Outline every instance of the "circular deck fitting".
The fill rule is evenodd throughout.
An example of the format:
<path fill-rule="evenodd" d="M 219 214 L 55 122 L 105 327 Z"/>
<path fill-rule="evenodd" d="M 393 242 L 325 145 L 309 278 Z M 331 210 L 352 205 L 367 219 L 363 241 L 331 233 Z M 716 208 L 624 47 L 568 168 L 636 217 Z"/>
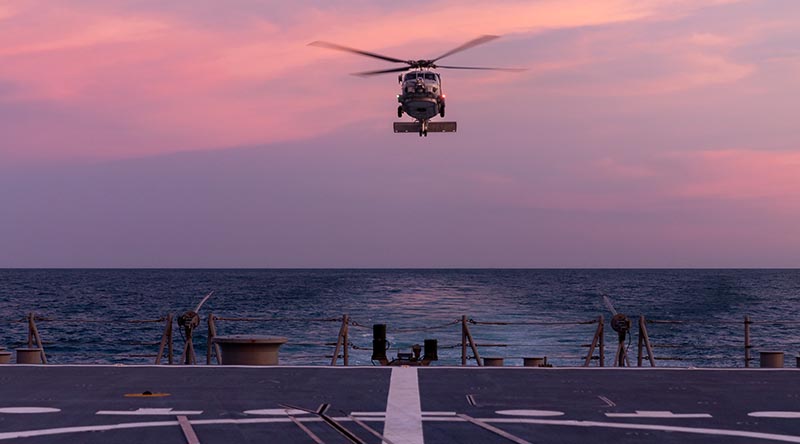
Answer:
<path fill-rule="evenodd" d="M 504 358 L 500 357 L 485 357 L 484 359 L 483 357 L 483 362 L 484 366 L 489 367 L 502 367 L 504 364 Z"/>
<path fill-rule="evenodd" d="M 278 350 L 281 345 L 287 342 L 287 338 L 283 337 L 256 335 L 231 335 L 215 337 L 213 341 L 221 346 L 221 361 L 222 365 L 278 365 Z"/>
<path fill-rule="evenodd" d="M 761 351 L 760 354 L 760 368 L 784 368 L 784 352 L 780 351 Z"/>
<path fill-rule="evenodd" d="M 545 365 L 546 363 L 546 358 L 544 357 L 530 357 L 528 358 L 523 358 L 523 366 L 526 367 L 541 367 Z"/>
<path fill-rule="evenodd" d="M 42 348 L 19 348 L 15 350 L 17 351 L 16 360 L 16 364 L 42 364 Z"/>

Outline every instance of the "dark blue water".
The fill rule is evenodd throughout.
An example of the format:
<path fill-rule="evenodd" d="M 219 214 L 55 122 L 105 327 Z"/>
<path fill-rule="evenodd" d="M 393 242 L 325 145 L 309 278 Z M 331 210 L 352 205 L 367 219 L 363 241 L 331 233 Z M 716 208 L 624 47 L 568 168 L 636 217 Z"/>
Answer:
<path fill-rule="evenodd" d="M 340 318 L 346 312 L 358 325 L 350 327 L 351 363 L 370 365 L 371 324 L 387 323 L 391 356 L 431 337 L 440 340 L 440 365 L 460 364 L 461 327 L 453 323 L 464 315 L 479 322 L 496 321 L 527 324 L 470 326 L 477 343 L 503 345 L 479 347 L 480 355 L 505 357 L 508 365 L 521 365 L 521 357 L 546 355 L 555 366 L 580 365 L 597 326 L 576 323 L 611 316 L 600 295 L 608 294 L 617 310 L 637 320 L 641 314 L 650 320 L 684 320 L 687 324 L 647 324 L 658 366 L 744 366 L 744 315 L 752 317 L 753 357 L 761 350 L 783 350 L 792 366 L 800 345 L 800 270 L 0 270 L 0 344 L 11 350 L 26 341 L 26 324 L 19 322 L 28 312 L 57 321 L 37 322 L 51 363 L 150 363 L 154 358 L 139 355 L 155 354 L 164 323 L 133 324 L 126 321 L 156 319 L 193 308 L 206 292 L 216 292 L 201 310 L 204 319 L 197 334 L 197 353 L 205 361 L 205 316 L 270 318 L 275 321 L 245 322 L 219 321 L 219 334 L 248 333 L 288 336 L 290 342 L 281 349 L 281 363 L 321 365 L 328 363 L 341 322 L 307 322 L 302 319 Z M 606 325 L 606 364 L 610 365 L 616 350 L 617 335 Z M 635 322 L 629 352 L 634 363 L 637 351 Z M 567 325 L 534 324 L 556 321 L 575 322 Z M 183 346 L 176 327 L 175 350 Z M 96 322 L 68 322 L 77 318 Z"/>

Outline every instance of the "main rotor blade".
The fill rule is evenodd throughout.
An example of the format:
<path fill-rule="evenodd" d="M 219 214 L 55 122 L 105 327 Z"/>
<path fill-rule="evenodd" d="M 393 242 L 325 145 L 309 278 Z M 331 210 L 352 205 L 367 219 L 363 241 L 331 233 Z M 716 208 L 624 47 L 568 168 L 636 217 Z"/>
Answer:
<path fill-rule="evenodd" d="M 372 71 L 353 73 L 351 75 L 360 76 L 369 76 L 389 73 L 409 71 L 409 70 L 414 69 L 410 66 L 406 67 L 403 67 L 391 69 Z"/>
<path fill-rule="evenodd" d="M 509 68 L 487 67 L 480 67 L 458 66 L 447 66 L 437 65 L 436 69 L 442 68 L 445 69 L 452 69 L 475 70 L 490 70 L 499 71 L 518 72 L 522 72 L 528 70 L 524 68 Z"/>
<path fill-rule="evenodd" d="M 391 62 L 400 63 L 408 63 L 408 61 L 390 57 L 378 54 L 351 48 L 328 42 L 320 41 L 315 41 L 308 44 L 310 46 L 314 46 L 324 48 L 331 49 L 353 53 L 383 60 Z"/>
<path fill-rule="evenodd" d="M 456 53 L 493 40 L 499 38 L 499 36 L 493 35 L 484 35 L 463 44 L 432 60 L 433 63 L 438 60 Z"/>

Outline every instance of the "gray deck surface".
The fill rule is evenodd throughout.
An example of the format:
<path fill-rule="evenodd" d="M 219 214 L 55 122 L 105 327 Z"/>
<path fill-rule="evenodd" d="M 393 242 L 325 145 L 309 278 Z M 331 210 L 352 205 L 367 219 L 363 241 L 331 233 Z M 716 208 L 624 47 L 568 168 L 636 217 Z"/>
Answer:
<path fill-rule="evenodd" d="M 596 442 L 637 443 L 641 442 L 680 443 L 800 442 L 800 369 L 759 370 L 474 368 L 298 367 L 240 367 L 30 366 L 0 365 L 0 441 L 35 443 L 190 443 L 178 423 L 178 415 L 187 417 L 200 443 L 315 443 L 314 438 L 291 420 L 281 404 L 316 410 L 321 404 L 331 404 L 326 413 L 368 444 L 382 442 L 347 416 L 353 414 L 395 444 L 448 443 L 575 443 Z M 315 414 L 292 412 L 292 417 L 308 428 L 323 443 L 351 443 Z M 147 391 L 170 394 L 163 397 L 125 397 Z M 45 413 L 25 412 L 32 407 L 53 409 Z M 505 436 L 488 429 L 493 427 L 505 432 Z M 421 401 L 414 406 L 416 389 Z"/>

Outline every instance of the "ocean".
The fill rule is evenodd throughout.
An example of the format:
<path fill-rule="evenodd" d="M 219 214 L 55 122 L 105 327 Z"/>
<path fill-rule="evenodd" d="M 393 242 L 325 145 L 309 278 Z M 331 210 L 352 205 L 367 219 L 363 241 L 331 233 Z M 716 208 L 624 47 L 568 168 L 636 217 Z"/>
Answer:
<path fill-rule="evenodd" d="M 256 321 L 218 320 L 218 335 L 247 333 L 288 337 L 280 353 L 281 364 L 329 365 L 344 313 L 353 321 L 349 329 L 350 365 L 371 365 L 372 324 L 386 324 L 390 358 L 428 339 L 438 339 L 440 359 L 432 365 L 461 365 L 461 316 L 473 321 L 468 324 L 482 357 L 503 357 L 506 365 L 521 365 L 524 357 L 546 357 L 553 366 L 581 366 L 596 329 L 598 316 L 605 316 L 605 365 L 612 365 L 619 338 L 607 323 L 612 315 L 602 296 L 607 295 L 616 310 L 632 318 L 633 328 L 624 345 L 632 365 L 636 365 L 639 316 L 644 316 L 657 367 L 744 367 L 744 317 L 750 316 L 753 366 L 758 366 L 758 351 L 785 351 L 787 366 L 794 366 L 800 343 L 800 270 L 668 269 L 385 269 L 0 269 L 0 345 L 10 350 L 27 344 L 26 314 L 35 313 L 49 363 L 93 363 L 152 364 L 165 325 L 160 319 L 170 313 L 176 316 L 193 308 L 208 292 L 215 292 L 200 311 L 202 321 L 194 336 L 198 362 L 205 364 L 207 317 L 260 319 Z M 176 325 L 174 343 L 178 359 L 184 343 Z M 470 350 L 469 365 L 476 365 Z"/>

